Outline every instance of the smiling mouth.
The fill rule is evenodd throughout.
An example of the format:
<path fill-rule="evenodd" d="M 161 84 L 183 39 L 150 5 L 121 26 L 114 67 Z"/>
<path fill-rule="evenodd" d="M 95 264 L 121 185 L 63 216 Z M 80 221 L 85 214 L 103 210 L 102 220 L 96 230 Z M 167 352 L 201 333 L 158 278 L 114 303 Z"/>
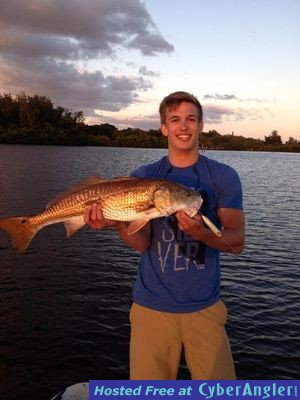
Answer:
<path fill-rule="evenodd" d="M 177 135 L 177 138 L 181 140 L 186 141 L 190 139 L 191 137 L 191 135 L 187 134 L 179 134 L 181 135 Z"/>

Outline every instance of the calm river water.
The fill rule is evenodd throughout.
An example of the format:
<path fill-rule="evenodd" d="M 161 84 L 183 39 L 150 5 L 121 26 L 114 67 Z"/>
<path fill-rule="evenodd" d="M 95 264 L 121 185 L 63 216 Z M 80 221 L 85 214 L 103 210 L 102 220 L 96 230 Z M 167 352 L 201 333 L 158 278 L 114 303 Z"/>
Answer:
<path fill-rule="evenodd" d="M 128 352 L 129 330 L 128 313 L 131 302 L 131 291 L 139 255 L 122 244 L 113 230 L 95 231 L 84 228 L 71 238 L 66 238 L 64 228 L 61 224 L 48 227 L 39 232 L 24 255 L 16 255 L 3 231 L 0 235 L 0 398 L 7 400 L 46 400 L 66 386 L 91 379 L 128 379 Z M 300 355 L 299 351 L 300 313 L 299 279 L 300 273 L 300 207 L 300 154 L 205 151 L 207 156 L 232 165 L 240 174 L 244 190 L 245 211 L 247 220 L 247 247 L 242 255 L 222 255 L 222 295 L 229 309 L 228 332 L 231 341 L 238 379 L 300 379 Z M 127 174 L 140 164 L 155 161 L 165 154 L 166 150 L 75 147 L 0 145 L 0 218 L 34 214 L 44 209 L 47 202 L 73 183 L 94 174 L 108 178 Z M 179 372 L 179 379 L 190 379 L 183 362 Z"/>

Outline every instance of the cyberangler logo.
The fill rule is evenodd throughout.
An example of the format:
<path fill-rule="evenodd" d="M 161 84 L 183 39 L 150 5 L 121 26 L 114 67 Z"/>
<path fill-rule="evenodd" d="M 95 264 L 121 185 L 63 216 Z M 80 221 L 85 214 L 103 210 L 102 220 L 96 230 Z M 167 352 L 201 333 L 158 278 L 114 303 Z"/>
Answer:
<path fill-rule="evenodd" d="M 231 398 L 240 400 L 244 398 L 247 399 L 259 399 L 261 400 L 270 398 L 275 399 L 281 399 L 285 400 L 288 398 L 297 398 L 298 396 L 297 385 L 287 385 L 288 381 L 283 384 L 278 382 L 272 383 L 271 384 L 267 381 L 257 381 L 260 383 L 253 382 L 245 382 L 233 385 L 228 385 L 221 383 L 217 383 L 213 384 L 205 382 L 199 385 L 199 391 L 200 395 L 207 400 L 212 399 L 227 399 Z"/>

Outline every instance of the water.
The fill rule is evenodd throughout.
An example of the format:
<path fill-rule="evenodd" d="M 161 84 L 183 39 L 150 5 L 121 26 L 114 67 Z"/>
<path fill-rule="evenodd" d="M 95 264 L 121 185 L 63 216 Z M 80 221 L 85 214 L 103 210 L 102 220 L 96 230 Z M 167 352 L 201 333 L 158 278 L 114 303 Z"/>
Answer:
<path fill-rule="evenodd" d="M 91 379 L 128 379 L 129 310 L 131 302 L 131 289 L 135 277 L 138 255 L 121 242 L 113 230 L 95 231 L 84 228 L 71 238 L 67 239 L 62 225 L 54 225 L 44 229 L 35 237 L 26 253 L 20 256 L 15 253 L 4 233 L 0 231 L 0 398 L 7 400 L 46 400 L 66 386 Z M 239 379 L 300 379 L 299 335 L 300 321 L 299 275 L 300 245 L 299 238 L 300 159 L 298 154 L 206 151 L 207 156 L 232 165 L 240 174 L 244 190 L 245 211 L 247 222 L 247 245 L 243 255 L 222 254 L 222 296 L 229 308 L 228 333 L 231 341 L 237 374 Z M 141 164 L 151 162 L 166 154 L 166 150 L 79 147 L 25 146 L 0 145 L 0 218 L 33 214 L 43 209 L 47 202 L 70 185 L 89 175 L 96 174 L 109 178 L 129 174 L 132 169 Z M 178 375 L 182 379 L 190 378 L 183 364 Z"/>

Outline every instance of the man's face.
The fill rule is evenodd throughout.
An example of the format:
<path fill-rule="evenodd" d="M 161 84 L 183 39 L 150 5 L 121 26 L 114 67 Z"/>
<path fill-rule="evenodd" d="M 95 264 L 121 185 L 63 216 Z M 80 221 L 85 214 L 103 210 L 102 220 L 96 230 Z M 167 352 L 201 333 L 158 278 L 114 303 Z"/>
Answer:
<path fill-rule="evenodd" d="M 168 137 L 169 148 L 174 150 L 189 151 L 198 148 L 199 135 L 202 131 L 203 123 L 198 120 L 198 113 L 197 108 L 194 104 L 187 102 L 181 102 L 177 109 L 167 109 L 166 118 L 165 123 L 161 125 L 161 130 L 164 136 Z"/>

